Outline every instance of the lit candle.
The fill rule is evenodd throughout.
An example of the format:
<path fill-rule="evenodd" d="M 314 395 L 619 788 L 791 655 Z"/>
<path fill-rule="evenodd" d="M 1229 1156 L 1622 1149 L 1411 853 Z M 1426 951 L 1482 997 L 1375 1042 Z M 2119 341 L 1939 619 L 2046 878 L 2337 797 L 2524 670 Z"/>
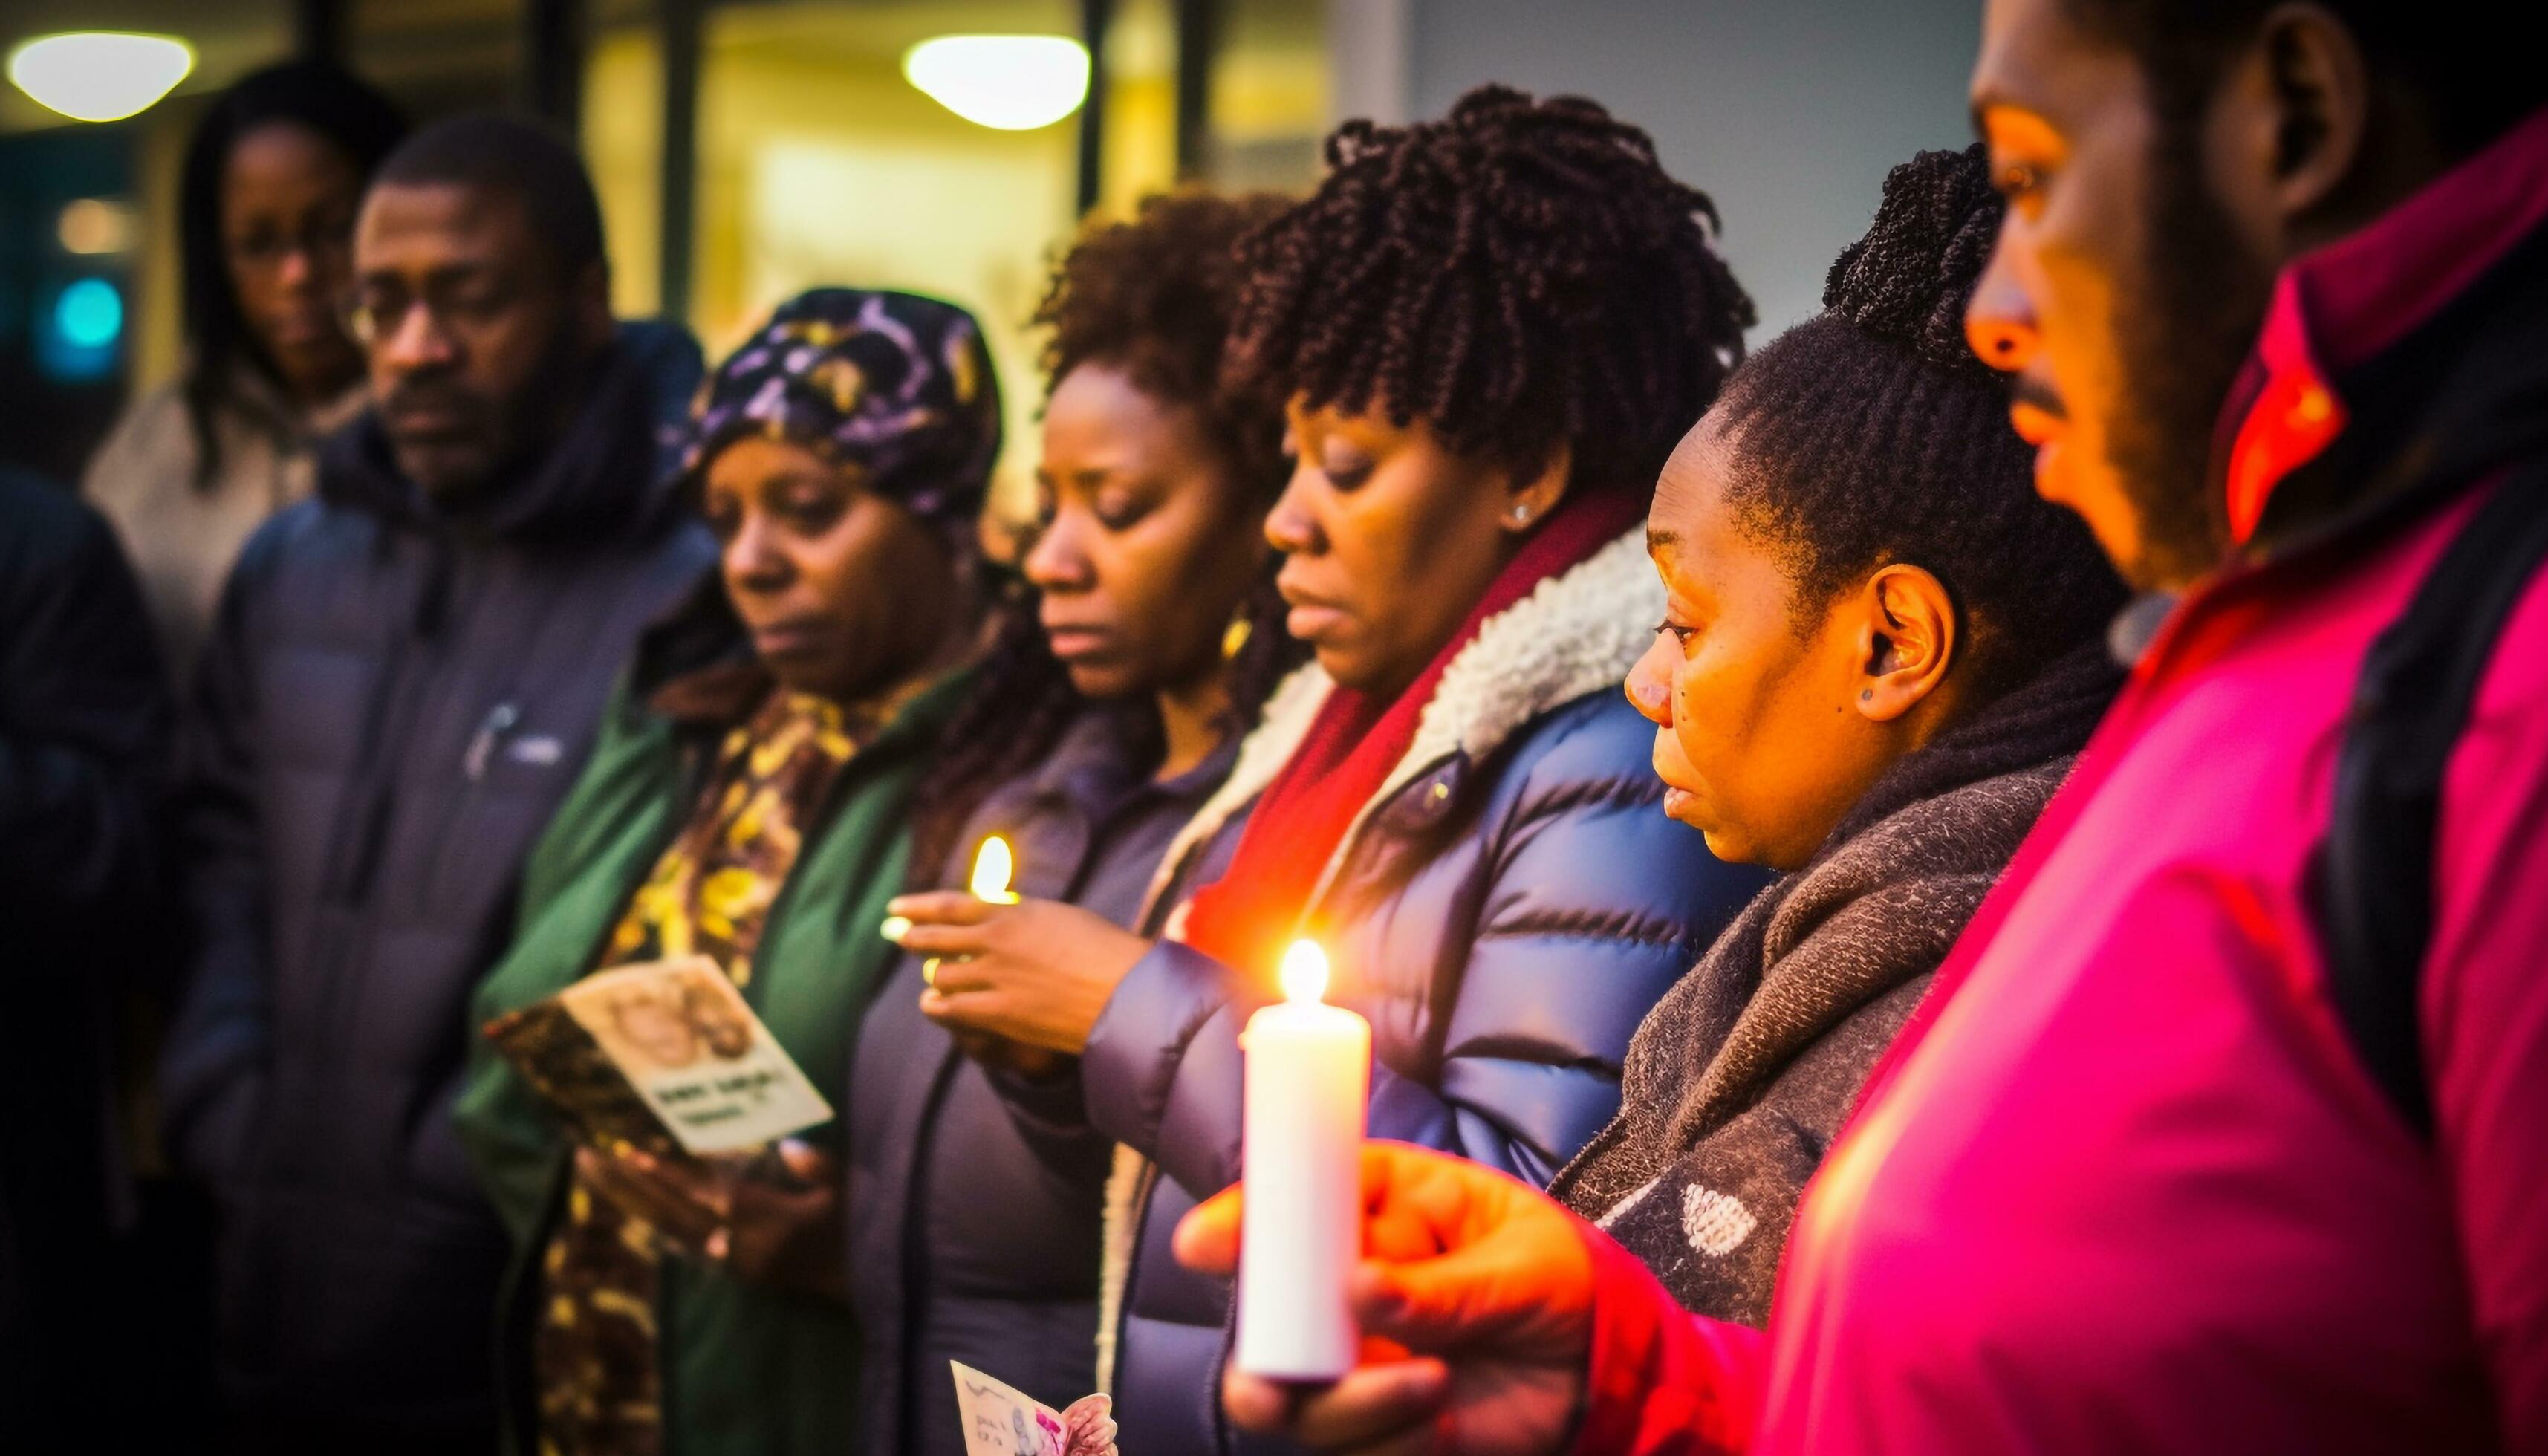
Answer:
<path fill-rule="evenodd" d="M 987 903 L 1016 904 L 1021 897 L 1008 889 L 1013 873 L 1013 857 L 1010 848 L 1000 836 L 994 835 L 986 838 L 980 847 L 970 875 L 969 892 Z M 899 945 L 914 926 L 908 917 L 893 914 L 880 923 L 879 932 L 883 939 Z M 940 961 L 933 957 L 927 964 L 925 974 L 933 975 Z"/>
<path fill-rule="evenodd" d="M 1247 1023 L 1240 1042 L 1244 1054 L 1242 1173 L 1244 1183 L 1235 1357 L 1239 1370 L 1271 1379 L 1315 1381 L 1339 1378 L 1355 1365 L 1359 1333 L 1346 1300 L 1346 1279 L 1361 1254 L 1360 1148 L 1364 1133 L 1370 1062 L 1370 1026 L 1361 1016 L 1320 1002 L 1327 979 L 1326 958 L 1315 943 L 1297 942 L 1283 959 L 1281 977 L 1287 1000 L 1261 1009 Z"/>
<path fill-rule="evenodd" d="M 1003 837 L 991 835 L 982 842 L 970 874 L 969 889 L 976 898 L 991 903 L 1016 904 L 1020 897 L 1009 889 L 1013 872 L 1013 855 Z"/>

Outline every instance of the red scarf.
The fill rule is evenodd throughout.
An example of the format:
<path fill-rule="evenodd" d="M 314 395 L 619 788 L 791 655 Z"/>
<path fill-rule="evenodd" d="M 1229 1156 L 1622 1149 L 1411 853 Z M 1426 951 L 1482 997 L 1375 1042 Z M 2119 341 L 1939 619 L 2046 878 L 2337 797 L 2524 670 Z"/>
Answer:
<path fill-rule="evenodd" d="M 1224 963 L 1272 981 L 1273 973 L 1320 876 L 1358 812 L 1377 793 L 1411 744 L 1420 719 L 1449 664 L 1474 639 L 1485 622 L 1599 551 L 1643 515 L 1644 500 L 1627 493 L 1601 492 L 1567 501 L 1526 540 L 1413 682 L 1392 702 L 1338 686 L 1329 692 L 1300 745 L 1261 795 L 1225 875 L 1196 893 L 1187 912 L 1183 941 Z"/>

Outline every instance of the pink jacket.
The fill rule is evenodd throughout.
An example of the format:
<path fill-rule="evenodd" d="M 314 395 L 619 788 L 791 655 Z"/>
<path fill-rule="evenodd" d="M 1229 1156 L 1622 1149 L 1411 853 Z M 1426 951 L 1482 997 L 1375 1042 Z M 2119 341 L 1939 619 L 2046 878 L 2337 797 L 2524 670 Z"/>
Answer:
<path fill-rule="evenodd" d="M 2509 622 L 2446 779 L 2420 1031 L 2439 1132 L 2429 1147 L 2412 1137 L 2364 1072 L 2330 1008 L 2306 889 L 2349 694 L 2366 645 L 2400 610 L 2477 492 L 2366 523 L 2358 501 L 2278 555 L 2276 489 L 2385 400 L 2347 398 L 2375 357 L 2390 363 L 2490 312 L 2444 308 L 2475 290 L 2548 287 L 2548 115 L 2543 113 L 2372 226 L 2290 268 L 2230 420 L 2231 520 L 2259 549 L 2181 604 L 1888 1058 L 1801 1206 L 1768 1335 L 1680 1317 L 1649 1277 L 1599 1236 L 1594 1376 L 1582 1451 L 1924 1452 L 2548 1451 L 2548 581 L 2535 583 Z"/>

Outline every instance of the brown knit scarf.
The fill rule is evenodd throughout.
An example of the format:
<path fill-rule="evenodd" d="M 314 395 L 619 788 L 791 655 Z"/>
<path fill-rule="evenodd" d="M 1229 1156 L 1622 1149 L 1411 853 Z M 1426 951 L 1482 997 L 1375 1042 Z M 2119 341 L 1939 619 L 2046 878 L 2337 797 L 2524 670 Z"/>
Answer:
<path fill-rule="evenodd" d="M 1722 1252 L 1742 1257 L 1721 1263 L 1693 1250 L 1684 1215 L 1638 1220 L 1643 1235 L 1611 1227 L 1690 1308 L 1736 1320 L 1763 1316 L 1793 1200 L 1854 1100 L 1858 1086 L 2048 801 L 2122 681 L 2101 643 L 2084 646 L 1893 767 L 1851 811 L 1805 867 L 1768 886 L 1641 1024 L 1624 1068 L 1622 1112 L 1559 1174 L 1550 1191 L 1588 1218 L 1610 1215 L 1708 1143 L 1711 1185 L 1691 1197 L 1702 1204 L 1722 1187 L 1739 1187 L 1746 1202 L 1722 1205 L 1756 1237 L 1735 1236 Z M 1727 1128 L 1767 1100 L 1777 1100 L 1774 1136 Z"/>

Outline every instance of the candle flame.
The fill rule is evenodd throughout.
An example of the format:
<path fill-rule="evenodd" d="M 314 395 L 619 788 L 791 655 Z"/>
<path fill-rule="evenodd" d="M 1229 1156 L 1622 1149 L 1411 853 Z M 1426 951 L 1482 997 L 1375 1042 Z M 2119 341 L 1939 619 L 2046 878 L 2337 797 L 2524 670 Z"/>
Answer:
<path fill-rule="evenodd" d="M 1280 965 L 1280 982 L 1288 1000 L 1298 1003 L 1315 1003 L 1320 1000 L 1329 978 L 1329 965 L 1323 951 L 1316 942 L 1307 939 L 1296 942 L 1287 952 Z"/>
<path fill-rule="evenodd" d="M 1013 871 L 1013 857 L 1009 846 L 1001 836 L 993 835 L 985 839 L 980 847 L 970 876 L 970 892 L 978 899 L 995 902 L 1008 902 L 1016 898 L 1008 893 Z"/>

